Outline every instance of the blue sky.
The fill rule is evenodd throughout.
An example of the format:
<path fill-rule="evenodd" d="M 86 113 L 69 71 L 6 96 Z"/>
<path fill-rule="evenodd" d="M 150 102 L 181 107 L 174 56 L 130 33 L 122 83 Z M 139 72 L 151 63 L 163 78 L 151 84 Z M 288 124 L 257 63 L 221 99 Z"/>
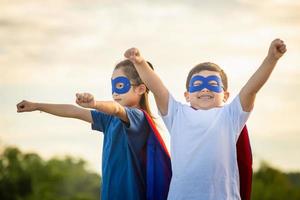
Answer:
<path fill-rule="evenodd" d="M 126 49 L 134 46 L 139 48 L 145 57 L 153 63 L 157 72 L 176 99 L 184 101 L 183 93 L 187 73 L 193 66 L 201 62 L 212 61 L 223 67 L 229 77 L 229 89 L 232 100 L 266 56 L 270 42 L 279 36 L 287 44 L 288 52 L 279 62 L 270 79 L 258 95 L 254 110 L 248 122 L 255 164 L 258 167 L 260 160 L 265 160 L 274 166 L 284 170 L 292 171 L 300 169 L 300 129 L 299 125 L 300 101 L 300 66 L 299 62 L 300 46 L 300 2 L 295 0 L 261 0 L 168 1 L 122 1 L 46 0 L 42 1 L 32 0 L 2 0 L 0 6 L 0 91 L 1 101 L 0 108 L 2 112 L 0 119 L 0 147 L 15 145 L 27 152 L 35 151 L 44 157 L 71 155 L 86 159 L 91 169 L 100 171 L 103 134 L 91 130 L 89 124 L 77 120 L 60 118 L 38 112 L 17 114 L 15 105 L 23 99 L 40 102 L 61 103 L 75 103 L 75 92 L 91 92 L 98 100 L 111 100 L 110 78 L 114 65 L 121 60 Z M 165 140 L 169 142 L 168 134 L 161 124 Z M 155 105 L 152 98 L 152 107 L 155 111 Z"/>

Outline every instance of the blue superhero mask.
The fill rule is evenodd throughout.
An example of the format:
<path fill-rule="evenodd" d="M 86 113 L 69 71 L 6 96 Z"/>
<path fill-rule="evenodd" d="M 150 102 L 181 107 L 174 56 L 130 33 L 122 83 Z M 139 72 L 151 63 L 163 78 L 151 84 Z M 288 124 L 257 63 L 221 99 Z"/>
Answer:
<path fill-rule="evenodd" d="M 123 76 L 118 76 L 120 77 L 116 77 L 116 78 L 111 80 L 112 88 L 112 93 L 123 94 L 127 93 L 130 89 L 131 88 L 131 84 L 128 78 Z"/>
<path fill-rule="evenodd" d="M 213 75 L 206 77 L 202 77 L 204 76 L 197 75 L 192 78 L 189 83 L 189 92 L 191 93 L 203 90 L 205 88 L 206 88 L 211 91 L 218 93 L 222 92 L 223 91 L 223 87 L 221 79 L 217 76 Z"/>

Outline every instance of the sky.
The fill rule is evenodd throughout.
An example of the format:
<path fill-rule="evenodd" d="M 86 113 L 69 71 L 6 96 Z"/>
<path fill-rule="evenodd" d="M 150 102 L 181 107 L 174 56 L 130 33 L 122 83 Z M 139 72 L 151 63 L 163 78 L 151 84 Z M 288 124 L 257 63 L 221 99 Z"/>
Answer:
<path fill-rule="evenodd" d="M 229 77 L 230 102 L 260 65 L 266 55 L 271 41 L 277 37 L 285 41 L 288 51 L 278 63 L 271 77 L 257 96 L 254 109 L 247 123 L 249 129 L 255 168 L 259 167 L 260 161 L 265 161 L 275 167 L 285 171 L 300 171 L 300 129 L 299 125 L 300 101 L 300 66 L 299 62 L 300 48 L 300 0 L 214 0 L 210 1 L 194 0 L 181 1 L 175 0 L 110 1 L 98 0 L 0 0 L 0 111 L 0 151 L 9 146 L 16 146 L 25 152 L 35 152 L 47 159 L 69 155 L 87 160 L 89 169 L 101 172 L 102 133 L 91 130 L 90 124 L 78 120 L 61 118 L 40 112 L 16 113 L 16 104 L 22 100 L 53 103 L 75 104 L 75 92 L 88 92 L 93 94 L 97 100 L 111 100 L 110 76 L 115 65 L 122 60 L 124 52 L 131 47 L 139 48 L 143 56 L 153 64 L 156 71 L 174 97 L 178 100 L 184 102 L 185 80 L 190 69 L 198 63 L 210 61 L 220 65 Z M 162 122 L 158 118 L 163 136 L 168 146 L 170 138 Z M 151 96 L 152 110 L 156 113 L 155 102 Z"/>

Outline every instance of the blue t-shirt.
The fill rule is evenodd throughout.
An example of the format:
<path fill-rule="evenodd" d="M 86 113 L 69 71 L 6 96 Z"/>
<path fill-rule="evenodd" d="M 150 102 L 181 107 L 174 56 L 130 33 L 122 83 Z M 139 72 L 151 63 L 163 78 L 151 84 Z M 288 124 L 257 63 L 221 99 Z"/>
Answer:
<path fill-rule="evenodd" d="M 102 184 L 101 199 L 106 200 L 137 200 L 146 199 L 146 160 L 142 158 L 146 158 L 146 145 L 149 132 L 149 127 L 142 111 L 135 108 L 125 108 L 130 123 L 125 123 L 118 118 L 98 111 L 92 110 L 91 113 L 93 121 L 92 129 L 100 131 L 104 133 L 102 164 Z"/>

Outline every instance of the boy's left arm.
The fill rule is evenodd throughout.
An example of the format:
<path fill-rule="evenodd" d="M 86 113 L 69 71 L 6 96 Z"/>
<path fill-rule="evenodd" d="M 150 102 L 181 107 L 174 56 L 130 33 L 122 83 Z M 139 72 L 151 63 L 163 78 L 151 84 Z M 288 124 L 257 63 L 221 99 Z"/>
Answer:
<path fill-rule="evenodd" d="M 279 39 L 275 39 L 271 44 L 269 48 L 268 54 L 261 65 L 258 69 L 252 76 L 241 90 L 239 94 L 240 99 L 242 107 L 244 112 L 249 112 L 253 109 L 255 98 L 257 93 L 265 83 L 268 79 L 274 68 L 277 62 L 286 51 L 286 46 L 283 41 Z"/>

